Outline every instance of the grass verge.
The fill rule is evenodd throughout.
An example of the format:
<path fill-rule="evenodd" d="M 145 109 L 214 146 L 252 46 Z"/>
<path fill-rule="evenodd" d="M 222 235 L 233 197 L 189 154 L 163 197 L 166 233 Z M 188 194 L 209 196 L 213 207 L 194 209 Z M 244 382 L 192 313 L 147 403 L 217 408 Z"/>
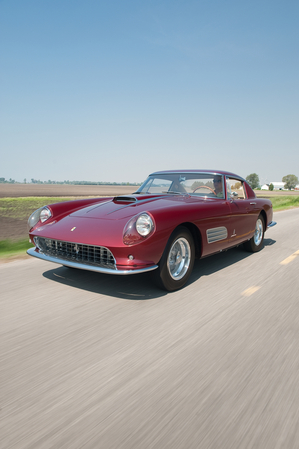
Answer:
<path fill-rule="evenodd" d="M 28 238 L 24 239 L 23 239 L 16 241 L 8 240 L 10 239 L 0 241 L 0 258 L 6 258 L 17 255 L 26 253 L 27 249 L 28 249 L 34 246 L 30 243 Z"/>
<path fill-rule="evenodd" d="M 274 211 L 285 210 L 296 207 L 299 207 L 299 195 L 297 196 L 274 196 L 270 198 L 271 202 L 272 202 L 273 208 Z"/>

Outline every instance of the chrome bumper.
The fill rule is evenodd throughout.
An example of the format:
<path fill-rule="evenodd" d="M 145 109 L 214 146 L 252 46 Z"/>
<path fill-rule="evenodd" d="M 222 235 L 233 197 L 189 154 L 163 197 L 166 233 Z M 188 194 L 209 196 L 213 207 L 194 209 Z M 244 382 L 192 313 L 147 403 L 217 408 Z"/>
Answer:
<path fill-rule="evenodd" d="M 27 254 L 34 257 L 47 261 L 63 265 L 72 268 L 80 269 L 84 270 L 97 272 L 105 274 L 122 275 L 127 275 L 144 273 L 146 272 L 155 270 L 159 265 L 155 265 L 148 267 L 140 269 L 125 270 L 121 270 L 106 268 L 99 267 L 91 265 L 74 262 L 45 255 L 46 254 L 36 252 L 34 248 L 27 249 Z"/>
<path fill-rule="evenodd" d="M 267 229 L 272 227 L 276 225 L 278 223 L 274 221 L 272 221 L 268 224 Z"/>

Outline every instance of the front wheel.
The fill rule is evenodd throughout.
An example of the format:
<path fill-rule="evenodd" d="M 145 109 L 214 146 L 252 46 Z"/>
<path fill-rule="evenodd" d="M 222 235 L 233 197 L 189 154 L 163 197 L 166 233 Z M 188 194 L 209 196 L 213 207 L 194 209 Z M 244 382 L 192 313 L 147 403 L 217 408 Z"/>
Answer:
<path fill-rule="evenodd" d="M 265 229 L 265 224 L 264 219 L 262 215 L 259 215 L 259 216 L 256 222 L 255 231 L 253 237 L 248 241 L 244 243 L 244 248 L 248 251 L 253 252 L 257 252 L 261 250 L 263 246 L 264 237 Z"/>
<path fill-rule="evenodd" d="M 159 286 L 169 291 L 174 291 L 183 287 L 189 278 L 193 268 L 195 256 L 195 249 L 193 237 L 187 228 L 179 227 L 172 234 L 167 244 L 159 264 L 159 268 L 154 273 Z"/>

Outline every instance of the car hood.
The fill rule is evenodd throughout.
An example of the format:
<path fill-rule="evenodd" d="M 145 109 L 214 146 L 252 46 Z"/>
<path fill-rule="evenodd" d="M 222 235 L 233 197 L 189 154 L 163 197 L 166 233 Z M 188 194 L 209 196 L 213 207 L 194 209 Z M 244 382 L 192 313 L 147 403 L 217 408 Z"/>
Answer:
<path fill-rule="evenodd" d="M 133 195 L 131 196 L 121 196 L 96 204 L 78 210 L 70 214 L 70 217 L 97 219 L 118 220 L 133 216 L 144 211 L 150 211 L 153 209 L 157 210 L 157 209 L 174 206 L 174 202 L 177 204 L 186 202 L 187 198 L 190 202 L 191 196 L 179 195 L 174 196 L 166 195 Z M 198 199 L 196 199 L 197 203 Z"/>

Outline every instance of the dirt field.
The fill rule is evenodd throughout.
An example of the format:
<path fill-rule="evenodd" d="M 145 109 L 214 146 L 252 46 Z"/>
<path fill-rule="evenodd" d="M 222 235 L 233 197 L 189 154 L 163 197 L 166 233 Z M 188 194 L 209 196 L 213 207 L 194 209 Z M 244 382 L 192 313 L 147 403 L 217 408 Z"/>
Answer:
<path fill-rule="evenodd" d="M 73 197 L 88 196 L 114 196 L 122 194 L 130 194 L 137 190 L 138 186 L 95 185 L 91 186 L 87 185 L 83 186 L 77 185 L 39 184 L 4 184 L 0 183 L 0 198 L 17 197 L 40 197 L 45 196 L 62 197 L 75 196 Z"/>
<path fill-rule="evenodd" d="M 126 194 L 130 194 L 137 190 L 138 186 L 112 186 L 108 185 L 98 186 L 61 185 L 25 184 L 0 184 L 0 198 L 35 197 L 81 197 L 113 196 Z M 2 217 L 0 214 L 0 240 L 7 240 L 5 239 L 17 240 L 25 238 L 28 236 L 27 225 L 27 219 L 19 219 L 7 217 Z"/>

